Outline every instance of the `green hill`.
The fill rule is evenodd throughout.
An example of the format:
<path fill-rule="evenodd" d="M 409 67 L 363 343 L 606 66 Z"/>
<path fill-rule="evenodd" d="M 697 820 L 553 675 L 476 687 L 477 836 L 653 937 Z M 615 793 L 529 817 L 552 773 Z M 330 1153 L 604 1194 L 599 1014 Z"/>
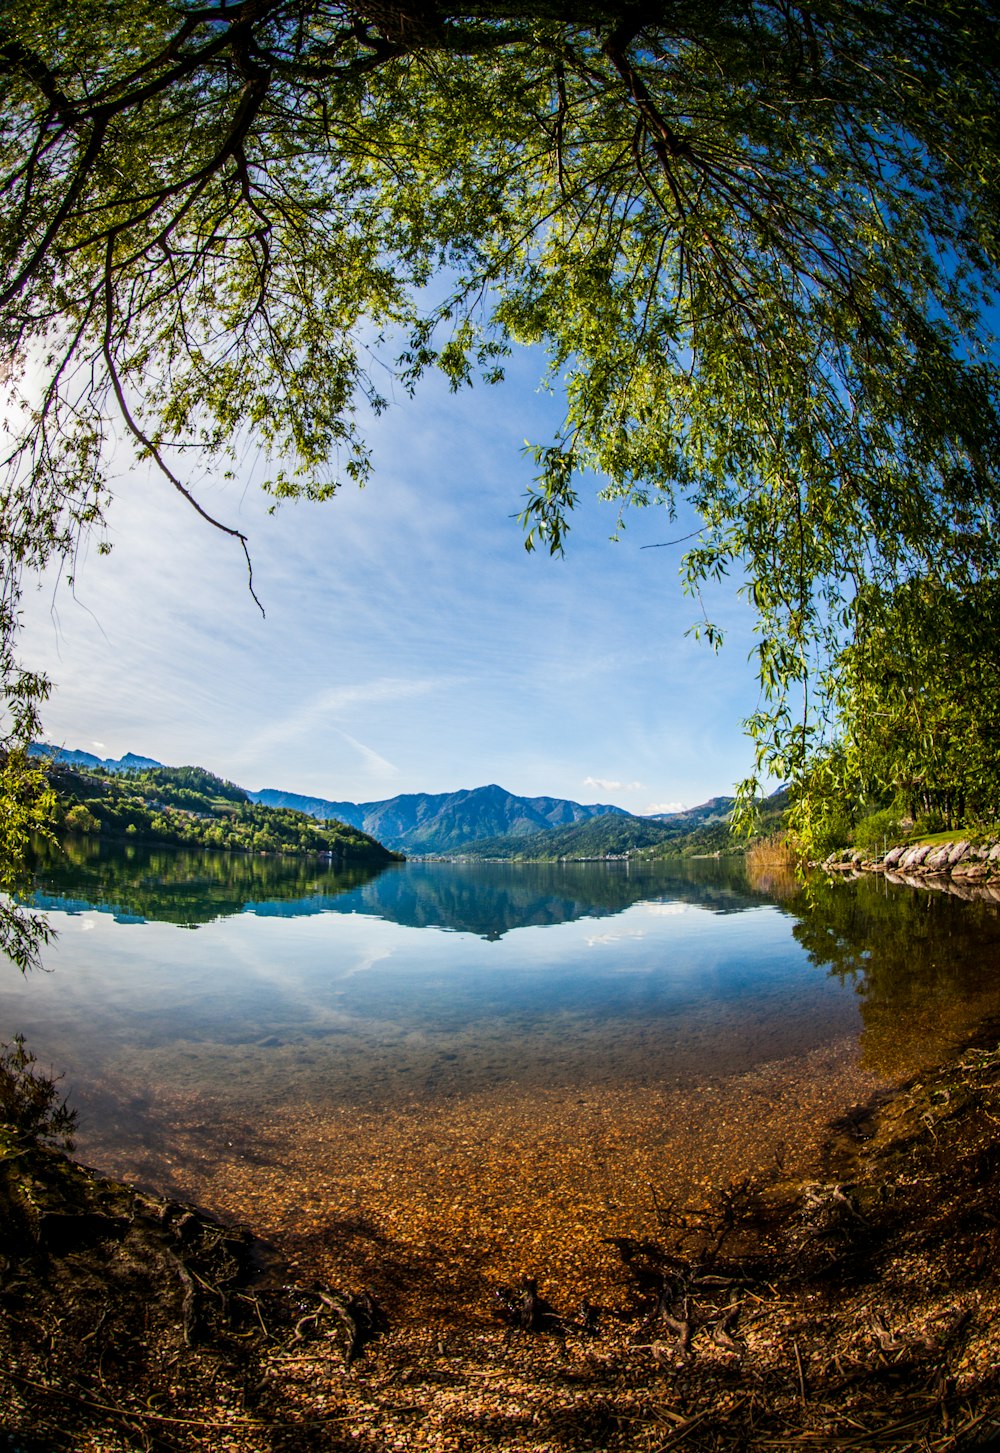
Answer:
<path fill-rule="evenodd" d="M 251 801 L 245 790 L 198 767 L 147 768 L 125 773 L 96 769 L 80 770 L 59 765 L 52 768 L 49 776 L 57 795 L 57 823 L 62 832 L 121 837 L 155 843 L 261 853 L 325 854 L 338 864 L 386 863 L 402 859 L 367 833 L 336 821 L 322 823 L 307 814 L 285 808 L 273 808 Z"/>
<path fill-rule="evenodd" d="M 617 814 L 592 819 L 585 822 L 525 835 L 506 834 L 480 840 L 460 849 L 461 856 L 479 859 L 497 859 L 547 861 L 563 858 L 581 860 L 624 856 L 631 851 L 663 842 L 668 832 L 664 825 L 653 820 Z"/>
<path fill-rule="evenodd" d="M 734 798 L 722 796 L 690 809 L 660 817 L 638 817 L 625 814 L 606 816 L 560 828 L 523 835 L 506 834 L 483 839 L 461 848 L 462 858 L 542 861 L 614 858 L 629 856 L 647 861 L 679 857 L 742 852 L 744 843 L 732 837 L 729 820 Z M 787 794 L 780 790 L 761 805 L 761 831 L 770 833 L 777 828 L 787 803 Z"/>

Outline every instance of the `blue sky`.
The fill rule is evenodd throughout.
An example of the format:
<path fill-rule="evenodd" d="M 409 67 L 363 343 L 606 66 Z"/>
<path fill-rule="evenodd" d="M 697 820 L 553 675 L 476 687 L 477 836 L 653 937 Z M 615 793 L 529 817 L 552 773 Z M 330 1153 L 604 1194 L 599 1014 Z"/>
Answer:
<path fill-rule="evenodd" d="M 109 518 L 110 557 L 85 544 L 74 567 L 74 584 L 49 577 L 25 599 L 24 659 L 56 682 L 45 717 L 48 740 L 112 757 L 132 750 L 171 764 L 198 763 L 251 788 L 274 787 L 337 799 L 370 800 L 411 791 L 449 791 L 495 781 L 514 792 L 613 802 L 637 812 L 668 810 L 729 790 L 752 758 L 740 722 L 755 706 L 749 611 L 726 586 L 704 604 L 729 633 L 721 654 L 685 635 L 700 607 L 682 593 L 677 574 L 680 549 L 640 549 L 684 533 L 691 521 L 672 523 L 660 509 L 633 513 L 619 542 L 610 541 L 617 513 L 584 484 L 565 559 L 525 553 L 516 518 L 532 466 L 521 454 L 525 439 L 544 440 L 559 419 L 555 403 L 535 389 L 536 358 L 518 359 L 506 385 L 454 394 L 433 380 L 371 425 L 376 473 L 363 492 L 348 484 L 328 503 L 287 505 L 269 517 L 251 455 L 235 484 L 192 474 L 192 488 L 205 507 L 249 534 L 264 621 L 247 592 L 244 559 L 233 543 L 205 525 L 163 479 L 138 469 L 121 477 Z"/>

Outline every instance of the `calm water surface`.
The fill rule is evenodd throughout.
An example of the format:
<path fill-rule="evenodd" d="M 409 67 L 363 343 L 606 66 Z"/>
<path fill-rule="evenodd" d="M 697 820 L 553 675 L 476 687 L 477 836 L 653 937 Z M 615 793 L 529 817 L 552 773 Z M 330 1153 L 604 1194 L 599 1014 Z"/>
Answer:
<path fill-rule="evenodd" d="M 255 1195 L 271 1167 L 270 1210 L 322 1171 L 328 1197 L 359 1194 L 358 1136 L 404 1181 L 424 1173 L 407 1136 L 466 1182 L 478 1175 L 494 1127 L 508 1126 L 489 1154 L 508 1155 L 512 1138 L 551 1145 L 564 1125 L 620 1183 L 645 1172 L 606 1168 L 622 1123 L 676 1159 L 682 1135 L 691 1167 L 729 1134 L 738 1159 L 766 1119 L 772 1139 L 784 1123 L 836 1114 L 837 1103 L 941 1059 L 978 1024 L 1000 1012 L 1000 908 L 863 880 L 802 891 L 788 881 L 753 887 L 738 864 L 695 862 L 654 872 L 613 864 L 549 866 L 410 864 L 373 876 L 336 877 L 314 863 L 85 845 L 39 866 L 37 899 L 58 932 L 42 973 L 0 975 L 0 1038 L 22 1031 L 43 1063 L 65 1073 L 64 1087 L 81 1114 L 77 1152 L 99 1168 L 221 1203 L 250 1194 L 243 1168 L 256 1164 Z M 355 1159 L 338 1180 L 332 1168 L 336 1127 L 351 1127 Z M 804 1103 L 817 1082 L 828 1098 Z"/>

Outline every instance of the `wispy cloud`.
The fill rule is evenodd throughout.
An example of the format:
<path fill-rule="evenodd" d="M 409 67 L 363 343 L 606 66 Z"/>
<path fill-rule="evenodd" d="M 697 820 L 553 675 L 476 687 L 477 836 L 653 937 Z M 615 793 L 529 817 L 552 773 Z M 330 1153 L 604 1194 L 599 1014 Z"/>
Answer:
<path fill-rule="evenodd" d="M 679 813 L 687 810 L 685 804 L 681 802 L 667 802 L 665 803 L 652 803 L 646 806 L 643 811 L 646 815 Z"/>
<path fill-rule="evenodd" d="M 339 729 L 339 735 L 358 752 L 362 759 L 366 770 L 378 777 L 396 777 L 400 775 L 399 768 L 373 750 L 357 740 L 345 731 Z"/>
<path fill-rule="evenodd" d="M 205 506 L 249 535 L 265 621 L 247 593 L 244 556 L 192 515 L 165 482 L 138 469 L 123 473 L 109 517 L 110 561 L 84 548 L 74 567 L 75 586 L 25 593 L 24 659 L 57 683 L 44 720 L 50 739 L 115 757 L 130 749 L 174 764 L 196 762 L 252 788 L 268 785 L 335 799 L 365 800 L 398 791 L 443 790 L 498 780 L 513 791 L 606 801 L 649 813 L 673 811 L 722 791 L 747 773 L 739 722 L 753 710 L 758 688 L 742 647 L 751 640 L 740 602 L 708 605 L 730 634 L 721 658 L 685 638 L 690 606 L 659 552 L 638 553 L 641 542 L 659 540 L 656 511 L 638 511 L 621 545 L 608 545 L 614 507 L 582 498 L 565 560 L 525 554 L 512 513 L 526 478 L 519 440 L 546 437 L 562 418 L 558 402 L 534 394 L 536 359 L 527 358 L 502 390 L 450 394 L 445 380 L 371 424 L 378 479 L 366 491 L 342 490 L 330 505 L 302 503 L 271 516 L 254 486 L 260 468 L 250 459 L 233 485 L 202 476 L 192 481 Z M 653 617 L 657 632 L 637 631 L 636 621 Z"/>
<path fill-rule="evenodd" d="M 336 725 L 338 719 L 374 706 L 381 706 L 425 695 L 445 684 L 437 678 L 417 679 L 381 678 L 373 681 L 327 688 L 273 720 L 244 741 L 234 754 L 237 761 L 252 762 L 293 741 L 312 736 L 323 730 L 335 729 L 362 754 L 369 753 L 371 762 L 379 764 L 380 771 L 396 771 L 389 763 L 357 742 Z"/>

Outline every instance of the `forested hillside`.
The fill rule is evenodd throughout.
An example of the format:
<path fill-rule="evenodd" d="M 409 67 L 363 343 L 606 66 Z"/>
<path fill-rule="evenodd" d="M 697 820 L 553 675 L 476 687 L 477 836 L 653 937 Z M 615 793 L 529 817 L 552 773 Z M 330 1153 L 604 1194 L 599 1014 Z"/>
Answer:
<path fill-rule="evenodd" d="M 56 826 L 63 832 L 123 836 L 144 841 L 251 852 L 314 854 L 327 853 L 343 863 L 387 862 L 401 858 L 365 832 L 338 822 L 320 823 L 305 813 L 253 803 L 243 789 L 198 767 L 144 769 L 124 774 L 98 770 L 78 771 L 60 766 L 52 769 L 51 780 L 57 796 Z"/>
<path fill-rule="evenodd" d="M 561 859 L 584 860 L 630 856 L 646 860 L 740 852 L 745 844 L 731 832 L 730 816 L 734 803 L 733 797 L 717 797 L 697 807 L 658 818 L 637 817 L 625 814 L 598 818 L 566 827 L 527 835 L 499 835 L 470 844 L 461 850 L 461 856 L 477 859 L 552 861 Z M 760 825 L 763 832 L 774 832 L 787 805 L 787 794 L 779 791 L 760 805 Z"/>
<path fill-rule="evenodd" d="M 565 827 L 527 834 L 504 834 L 480 840 L 461 849 L 461 856 L 470 858 L 545 861 L 567 858 L 579 860 L 621 856 L 638 847 L 658 844 L 666 838 L 668 831 L 664 824 L 636 817 L 615 815 L 603 817 Z"/>

